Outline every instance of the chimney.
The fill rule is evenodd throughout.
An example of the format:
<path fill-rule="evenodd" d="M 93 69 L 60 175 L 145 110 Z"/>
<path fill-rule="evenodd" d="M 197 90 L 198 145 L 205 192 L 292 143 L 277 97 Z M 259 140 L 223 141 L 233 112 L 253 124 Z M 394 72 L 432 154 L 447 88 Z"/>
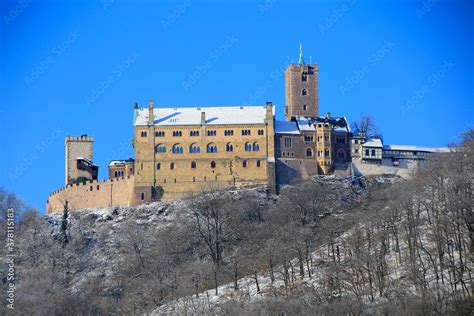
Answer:
<path fill-rule="evenodd" d="M 327 112 L 326 116 L 326 120 L 327 118 L 329 121 L 330 117 L 330 112 Z"/>
<path fill-rule="evenodd" d="M 272 102 L 266 102 L 266 120 L 273 120 L 273 106 Z"/>
<path fill-rule="evenodd" d="M 149 125 L 154 125 L 154 113 L 153 108 L 154 110 L 154 104 L 153 100 L 150 100 L 149 103 Z"/>
<path fill-rule="evenodd" d="M 201 125 L 204 125 L 206 122 L 206 116 L 205 112 L 201 112 Z"/>

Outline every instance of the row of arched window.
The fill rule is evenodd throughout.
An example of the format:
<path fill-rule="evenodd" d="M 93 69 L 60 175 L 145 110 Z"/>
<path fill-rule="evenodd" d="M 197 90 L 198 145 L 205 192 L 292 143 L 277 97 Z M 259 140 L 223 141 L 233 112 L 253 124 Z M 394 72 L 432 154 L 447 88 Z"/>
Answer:
<path fill-rule="evenodd" d="M 260 149 L 258 142 L 251 143 L 247 142 L 245 145 L 245 151 L 259 151 Z M 174 154 L 183 154 L 184 152 L 183 146 L 179 144 L 172 145 L 171 152 Z M 206 153 L 218 153 L 218 147 L 213 143 L 209 143 L 206 147 Z M 155 153 L 166 153 L 167 151 L 166 145 L 162 144 L 155 145 Z M 189 153 L 200 153 L 200 146 L 194 143 L 189 146 Z M 226 143 L 226 151 L 231 152 L 235 149 L 232 143 Z"/>
<path fill-rule="evenodd" d="M 124 171 L 115 171 L 115 177 L 123 177 L 124 175 Z"/>
<path fill-rule="evenodd" d="M 191 169 L 196 169 L 197 167 L 197 163 L 194 161 L 192 161 L 191 164 Z M 210 166 L 211 169 L 215 169 L 216 167 L 216 163 L 215 161 L 211 161 Z M 161 170 L 162 166 L 162 164 L 161 163 L 157 163 L 156 166 L 156 170 Z M 246 168 L 248 164 L 247 160 L 243 160 L 242 162 L 242 166 Z M 174 170 L 175 168 L 175 164 L 176 163 L 172 162 L 170 164 L 170 170 Z M 256 167 L 260 167 L 261 166 L 261 162 L 262 161 L 258 160 L 256 162 Z"/>

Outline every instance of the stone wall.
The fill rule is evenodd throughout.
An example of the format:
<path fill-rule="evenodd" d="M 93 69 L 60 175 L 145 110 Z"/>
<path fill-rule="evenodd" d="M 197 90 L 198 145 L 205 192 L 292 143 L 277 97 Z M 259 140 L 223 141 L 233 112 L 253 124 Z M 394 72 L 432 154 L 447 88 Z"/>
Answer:
<path fill-rule="evenodd" d="M 67 199 L 69 208 L 71 210 L 83 208 L 97 208 L 121 205 L 127 206 L 131 204 L 131 194 L 133 190 L 133 177 L 125 177 L 123 178 L 118 178 L 105 181 L 104 180 L 98 181 L 96 180 L 67 186 L 56 191 L 50 194 L 46 203 L 46 209 L 48 213 L 62 212 L 64 208 L 64 204 Z"/>
<path fill-rule="evenodd" d="M 361 159 L 354 159 L 351 164 L 352 174 L 356 176 L 378 175 L 385 174 L 391 174 L 400 176 L 404 178 L 409 178 L 413 176 L 415 169 L 426 161 L 418 160 L 399 159 L 399 166 L 394 166 L 392 160 L 393 159 L 382 159 L 382 162 L 377 164 L 369 163 L 363 163 Z"/>

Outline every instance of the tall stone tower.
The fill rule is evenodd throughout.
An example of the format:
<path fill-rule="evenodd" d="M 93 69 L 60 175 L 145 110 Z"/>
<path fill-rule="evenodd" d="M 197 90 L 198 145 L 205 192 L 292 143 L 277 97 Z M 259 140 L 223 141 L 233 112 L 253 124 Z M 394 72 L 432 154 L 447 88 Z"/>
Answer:
<path fill-rule="evenodd" d="M 302 54 L 302 45 L 300 45 L 300 54 L 298 64 L 290 64 L 285 72 L 285 88 L 286 98 L 285 115 L 287 120 L 290 120 L 292 116 L 311 117 L 318 117 L 318 64 L 305 64 Z"/>
<path fill-rule="evenodd" d="M 81 176 L 84 176 L 82 170 L 78 168 L 78 163 L 77 158 L 83 158 L 88 160 L 92 163 L 93 155 L 93 144 L 94 140 L 93 137 L 85 135 L 80 136 L 67 136 L 65 140 L 65 179 L 66 185 L 72 180 L 76 179 Z"/>

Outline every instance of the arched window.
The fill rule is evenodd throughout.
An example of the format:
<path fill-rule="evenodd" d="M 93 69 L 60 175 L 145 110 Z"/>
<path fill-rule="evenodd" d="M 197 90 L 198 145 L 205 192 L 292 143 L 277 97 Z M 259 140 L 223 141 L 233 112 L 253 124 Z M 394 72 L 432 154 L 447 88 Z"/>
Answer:
<path fill-rule="evenodd" d="M 253 145 L 253 151 L 259 151 L 259 145 L 256 141 Z"/>
<path fill-rule="evenodd" d="M 175 164 L 174 163 L 170 163 L 170 169 L 173 170 L 175 166 Z"/>
<path fill-rule="evenodd" d="M 311 148 L 307 148 L 306 152 L 306 156 L 308 157 L 312 157 L 313 155 L 313 150 Z"/>
<path fill-rule="evenodd" d="M 248 142 L 246 143 L 245 144 L 245 151 L 251 151 L 252 147 L 250 143 Z"/>
<path fill-rule="evenodd" d="M 233 145 L 231 143 L 227 143 L 226 147 L 226 151 L 228 152 L 232 152 L 233 150 Z"/>
<path fill-rule="evenodd" d="M 144 200 L 145 198 L 145 196 L 144 192 L 141 192 L 141 200 Z"/>
<path fill-rule="evenodd" d="M 155 149 L 155 153 L 166 153 L 166 146 L 163 144 L 159 144 L 157 145 L 156 145 Z"/>
<path fill-rule="evenodd" d="M 156 168 L 158 170 L 162 169 L 161 168 L 161 163 L 157 163 Z"/>
<path fill-rule="evenodd" d="M 207 153 L 217 153 L 217 146 L 213 143 L 209 143 L 206 148 Z"/>
<path fill-rule="evenodd" d="M 182 154 L 183 152 L 183 148 L 180 144 L 176 144 L 174 145 L 173 145 L 172 149 L 172 153 L 175 154 Z"/>
<path fill-rule="evenodd" d="M 191 168 L 194 169 L 196 168 L 196 163 L 197 162 L 193 161 L 191 163 Z"/>
<path fill-rule="evenodd" d="M 200 147 L 196 144 L 194 143 L 190 145 L 189 149 L 189 153 L 200 153 Z"/>
<path fill-rule="evenodd" d="M 345 153 L 343 149 L 340 149 L 337 154 L 339 159 L 341 160 L 345 158 Z"/>
<path fill-rule="evenodd" d="M 210 165 L 212 169 L 216 168 L 216 164 L 215 161 L 211 161 L 211 165 Z"/>
<path fill-rule="evenodd" d="M 305 96 L 307 95 L 307 90 L 305 89 L 302 90 L 302 95 Z"/>
<path fill-rule="evenodd" d="M 247 161 L 245 160 L 243 160 L 242 165 L 244 168 L 247 167 Z"/>
<path fill-rule="evenodd" d="M 261 161 L 259 160 L 257 160 L 256 166 L 259 167 L 261 166 Z"/>
<path fill-rule="evenodd" d="M 115 171 L 115 177 L 119 176 L 118 175 L 117 171 Z"/>

